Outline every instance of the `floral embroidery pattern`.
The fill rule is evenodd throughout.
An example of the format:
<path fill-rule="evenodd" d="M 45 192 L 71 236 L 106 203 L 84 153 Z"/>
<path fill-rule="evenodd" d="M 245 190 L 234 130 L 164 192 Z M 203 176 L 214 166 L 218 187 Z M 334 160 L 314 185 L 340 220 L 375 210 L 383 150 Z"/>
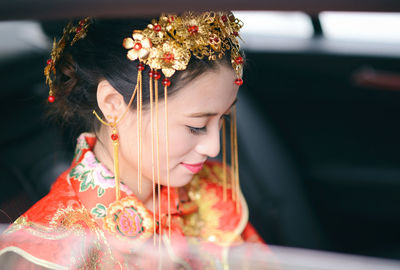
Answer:
<path fill-rule="evenodd" d="M 103 221 L 103 225 L 105 229 L 114 234 L 118 235 L 124 239 L 136 239 L 141 238 L 145 239 L 152 235 L 153 231 L 152 230 L 154 225 L 151 214 L 147 210 L 139 204 L 137 199 L 133 197 L 126 197 L 118 201 L 114 202 L 108 207 L 106 216 Z"/>
<path fill-rule="evenodd" d="M 110 171 L 106 168 L 97 160 L 92 152 L 86 152 L 82 160 L 76 166 L 71 169 L 70 176 L 80 181 L 80 185 L 79 192 L 84 192 L 90 188 L 95 189 L 97 188 L 97 196 L 102 197 L 107 189 L 114 188 L 115 186 L 114 177 Z M 125 186 L 121 184 L 121 190 L 127 193 L 127 194 L 131 194 L 131 191 Z"/>
<path fill-rule="evenodd" d="M 104 218 L 106 215 L 106 210 L 107 212 L 106 208 L 103 204 L 99 203 L 98 204 L 97 202 L 96 207 L 92 208 L 91 213 L 97 218 Z"/>
<path fill-rule="evenodd" d="M 140 216 L 137 211 L 134 207 L 129 207 L 121 210 L 114 214 L 114 219 L 116 227 L 116 230 L 123 235 L 129 237 L 133 237 L 133 238 L 143 231 L 144 230 L 141 224 L 143 219 Z"/>

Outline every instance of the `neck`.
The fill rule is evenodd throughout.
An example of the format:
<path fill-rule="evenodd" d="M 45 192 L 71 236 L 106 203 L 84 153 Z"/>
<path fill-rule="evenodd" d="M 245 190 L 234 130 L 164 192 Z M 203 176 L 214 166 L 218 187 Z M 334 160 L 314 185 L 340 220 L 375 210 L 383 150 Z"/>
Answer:
<path fill-rule="evenodd" d="M 128 166 L 130 169 L 129 173 L 128 171 L 121 168 L 125 167 L 120 155 L 120 181 L 130 188 L 130 189 L 134 194 L 149 210 L 154 211 L 152 202 L 153 196 L 153 186 L 151 181 L 149 181 L 143 177 L 142 180 L 141 192 L 139 192 L 138 187 L 137 170 L 132 169 L 132 166 Z M 114 165 L 113 151 L 111 142 L 109 138 L 111 134 L 103 129 L 97 134 L 97 141 L 93 150 L 94 153 L 97 159 L 103 164 L 111 171 L 113 171 Z"/>

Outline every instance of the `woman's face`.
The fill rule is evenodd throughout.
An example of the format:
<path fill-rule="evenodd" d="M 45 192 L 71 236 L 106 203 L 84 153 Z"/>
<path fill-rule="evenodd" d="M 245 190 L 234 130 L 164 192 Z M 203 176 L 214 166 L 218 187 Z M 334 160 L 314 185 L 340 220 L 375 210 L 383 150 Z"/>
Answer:
<path fill-rule="evenodd" d="M 229 113 L 232 106 L 235 102 L 238 90 L 238 86 L 234 84 L 235 74 L 231 67 L 220 65 L 217 69 L 205 73 L 189 83 L 168 98 L 168 121 L 170 186 L 179 187 L 187 184 L 200 169 L 207 158 L 217 156 L 220 150 L 220 129 L 222 118 Z M 120 163 L 121 179 L 126 184 L 135 190 L 138 169 L 137 112 L 132 110 L 121 123 L 118 131 L 120 135 Z M 150 110 L 147 105 L 142 114 L 142 181 L 152 181 L 152 136 Z M 154 166 L 157 167 L 156 147 L 158 138 L 159 142 L 160 184 L 166 185 L 167 159 L 166 146 L 165 103 L 163 97 L 158 106 L 158 136 L 153 137 L 154 141 Z"/>

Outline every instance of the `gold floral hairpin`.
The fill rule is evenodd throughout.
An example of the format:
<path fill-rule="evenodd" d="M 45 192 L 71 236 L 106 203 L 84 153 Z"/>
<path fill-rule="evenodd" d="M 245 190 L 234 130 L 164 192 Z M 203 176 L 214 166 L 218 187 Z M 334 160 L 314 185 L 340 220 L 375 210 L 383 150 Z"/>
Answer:
<path fill-rule="evenodd" d="M 137 60 L 149 66 L 151 70 L 161 70 L 165 77 L 162 84 L 169 86 L 170 84 L 169 78 L 178 70 L 185 70 L 192 55 L 200 59 L 206 57 L 211 60 L 221 59 L 227 50 L 231 50 L 231 62 L 237 76 L 234 84 L 242 85 L 243 81 L 241 77 L 243 64 L 243 58 L 240 53 L 238 40 L 240 27 L 244 24 L 231 13 L 215 12 L 206 12 L 198 15 L 188 12 L 181 16 L 171 15 L 163 15 L 157 20 L 153 20 L 145 30 L 135 30 L 130 38 L 124 38 L 123 45 L 128 50 L 127 57 L 133 61 Z"/>
<path fill-rule="evenodd" d="M 90 24 L 90 19 L 89 17 L 79 21 L 78 25 L 74 26 L 71 22 L 64 28 L 63 35 L 57 42 L 55 38 L 53 42 L 53 47 L 50 55 L 51 57 L 47 60 L 47 64 L 44 70 L 44 74 L 46 78 L 46 83 L 49 87 L 49 91 L 48 102 L 52 103 L 55 101 L 54 92 L 53 82 L 56 77 L 56 69 L 55 67 L 63 52 L 68 41 L 70 41 L 71 46 L 75 44 L 78 40 L 83 39 L 86 35 L 88 28 Z M 71 36 L 73 37 L 71 41 Z"/>

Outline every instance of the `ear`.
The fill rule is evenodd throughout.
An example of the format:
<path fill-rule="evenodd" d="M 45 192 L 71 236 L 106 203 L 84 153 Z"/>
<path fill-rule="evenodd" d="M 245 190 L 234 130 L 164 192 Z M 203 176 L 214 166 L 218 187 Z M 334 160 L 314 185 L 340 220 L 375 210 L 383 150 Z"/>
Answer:
<path fill-rule="evenodd" d="M 127 106 L 122 95 L 106 80 L 103 80 L 99 82 L 97 89 L 97 102 L 99 107 L 107 121 L 111 121 L 118 118 L 122 115 L 125 110 L 126 106 Z"/>

